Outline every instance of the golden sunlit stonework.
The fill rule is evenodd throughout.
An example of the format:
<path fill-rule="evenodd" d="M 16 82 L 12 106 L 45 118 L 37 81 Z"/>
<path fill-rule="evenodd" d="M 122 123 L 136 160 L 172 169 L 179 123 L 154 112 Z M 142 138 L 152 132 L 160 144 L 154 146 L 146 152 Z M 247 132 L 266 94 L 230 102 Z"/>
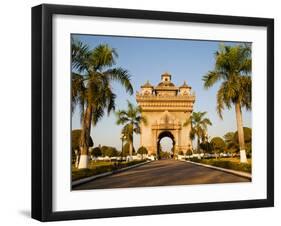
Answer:
<path fill-rule="evenodd" d="M 193 110 L 193 105 L 195 101 L 195 94 L 191 92 L 191 87 L 186 82 L 181 86 L 177 87 L 172 83 L 170 74 L 166 72 L 161 77 L 161 82 L 156 86 L 151 85 L 148 81 L 142 86 L 140 92 L 137 92 L 136 97 L 137 103 L 142 109 L 142 115 L 146 118 L 147 122 L 145 126 L 142 122 L 141 127 L 141 132 L 140 145 L 146 147 L 149 153 L 157 155 L 159 154 L 160 140 L 164 137 L 170 137 L 173 142 L 173 151 L 175 155 L 180 151 L 186 152 L 187 150 L 192 148 L 192 142 L 189 135 L 190 133 L 191 125 L 184 126 L 184 122 L 189 118 Z"/>

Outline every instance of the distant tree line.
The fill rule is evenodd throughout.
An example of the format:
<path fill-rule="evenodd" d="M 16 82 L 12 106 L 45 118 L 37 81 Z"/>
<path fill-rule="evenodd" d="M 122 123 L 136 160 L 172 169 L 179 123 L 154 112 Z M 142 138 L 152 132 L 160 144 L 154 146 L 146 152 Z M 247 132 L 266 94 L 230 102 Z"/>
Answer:
<path fill-rule="evenodd" d="M 239 145 L 238 134 L 237 130 L 236 132 L 230 132 L 226 133 L 223 137 L 214 137 L 209 141 L 207 141 L 200 143 L 200 149 L 205 153 L 218 153 L 226 153 L 238 154 L 240 150 Z M 245 127 L 243 127 L 244 136 L 245 146 L 246 153 L 248 157 L 251 157 L 252 149 L 252 132 L 251 128 Z"/>

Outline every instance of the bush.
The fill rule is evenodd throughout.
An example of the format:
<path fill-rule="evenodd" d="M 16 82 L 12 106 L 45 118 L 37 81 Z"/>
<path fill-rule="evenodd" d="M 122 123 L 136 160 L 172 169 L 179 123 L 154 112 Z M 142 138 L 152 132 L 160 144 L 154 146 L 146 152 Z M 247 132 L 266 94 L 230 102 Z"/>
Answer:
<path fill-rule="evenodd" d="M 96 147 L 92 149 L 91 154 L 92 156 L 97 157 L 102 156 L 102 152 L 100 147 Z"/>
<path fill-rule="evenodd" d="M 190 156 L 191 155 L 193 154 L 191 149 L 189 149 L 186 151 L 186 155 Z"/>
<path fill-rule="evenodd" d="M 116 163 L 116 162 L 109 164 L 95 166 L 95 164 L 92 165 L 91 168 L 87 169 L 72 169 L 72 181 L 73 181 L 84 178 L 100 174 L 102 173 L 111 172 L 115 170 L 138 164 L 146 161 L 144 160 L 140 160 L 142 161 L 137 160 L 137 161 L 124 162 Z"/>
<path fill-rule="evenodd" d="M 232 152 L 235 153 L 239 153 L 239 146 L 238 137 L 238 133 L 237 131 L 235 132 L 229 132 L 224 135 L 225 140 L 227 144 L 227 148 Z M 244 135 L 245 146 L 246 152 L 248 157 L 251 157 L 252 149 L 252 129 L 247 127 L 243 127 Z"/>
<path fill-rule="evenodd" d="M 201 162 L 201 160 L 196 157 L 191 157 L 193 158 L 189 158 L 190 161 L 197 162 Z"/>
<path fill-rule="evenodd" d="M 178 154 L 179 155 L 184 155 L 183 151 L 179 151 Z"/>
<path fill-rule="evenodd" d="M 251 142 L 252 138 L 252 132 L 251 128 L 245 127 L 243 127 L 244 137 L 245 144 L 246 143 Z M 234 139 L 237 144 L 238 142 L 238 134 L 237 130 L 234 134 Z"/>
<path fill-rule="evenodd" d="M 208 141 L 200 143 L 200 147 L 203 151 L 207 153 L 211 153 L 213 150 L 213 145 L 209 142 Z"/>
<path fill-rule="evenodd" d="M 148 154 L 148 151 L 146 147 L 142 146 L 138 149 L 137 153 L 142 155 L 147 154 Z"/>
<path fill-rule="evenodd" d="M 171 158 L 171 153 L 163 151 L 159 151 L 159 157 L 158 155 L 159 159 L 167 159 Z"/>
<path fill-rule="evenodd" d="M 215 137 L 210 141 L 212 142 L 210 142 L 214 151 L 223 151 L 225 147 L 225 143 L 223 139 L 219 137 Z"/>
<path fill-rule="evenodd" d="M 203 159 L 191 158 L 190 160 L 194 162 L 197 162 L 214 166 L 224 168 L 229 169 L 246 172 L 251 173 L 251 168 L 252 170 L 251 163 L 239 163 L 229 160 L 225 160 L 207 159 Z"/>
<path fill-rule="evenodd" d="M 251 164 L 243 163 L 236 163 L 229 161 L 221 160 L 223 161 L 216 161 L 212 162 L 212 165 L 219 167 L 230 169 L 236 170 L 239 171 L 251 172 Z"/>
<path fill-rule="evenodd" d="M 116 148 L 114 147 L 106 146 L 102 146 L 101 149 L 101 153 L 104 158 L 106 156 L 111 157 L 118 156 L 119 154 Z"/>

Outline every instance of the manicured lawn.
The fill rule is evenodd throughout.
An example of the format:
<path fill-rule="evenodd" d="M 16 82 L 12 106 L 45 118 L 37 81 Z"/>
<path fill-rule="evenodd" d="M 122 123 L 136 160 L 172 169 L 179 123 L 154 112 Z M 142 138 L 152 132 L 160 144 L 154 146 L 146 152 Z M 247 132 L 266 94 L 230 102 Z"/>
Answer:
<path fill-rule="evenodd" d="M 230 161 L 234 163 L 240 163 L 240 158 L 221 158 L 218 160 Z M 250 158 L 247 159 L 249 164 L 253 163 L 252 162 L 252 159 L 248 159 Z"/>
<path fill-rule="evenodd" d="M 251 159 L 248 159 L 248 163 L 240 163 L 240 162 L 239 158 L 227 158 L 209 159 L 200 159 L 194 158 L 189 160 L 201 163 L 215 166 L 224 168 L 229 169 L 246 172 L 251 173 L 252 166 L 252 162 Z"/>
<path fill-rule="evenodd" d="M 89 168 L 91 169 L 101 166 L 109 166 L 114 165 L 114 162 L 106 161 L 96 161 L 96 162 L 92 160 L 92 161 L 89 162 Z"/>
<path fill-rule="evenodd" d="M 136 161 L 126 162 L 114 162 L 104 161 L 100 161 L 94 162 L 96 161 L 90 161 L 89 164 L 89 168 L 85 169 L 78 169 L 74 167 L 72 167 L 72 181 L 73 181 L 91 176 L 96 175 L 107 172 L 110 172 L 119 169 L 129 166 L 134 165 L 145 161 L 147 160 L 134 160 Z"/>

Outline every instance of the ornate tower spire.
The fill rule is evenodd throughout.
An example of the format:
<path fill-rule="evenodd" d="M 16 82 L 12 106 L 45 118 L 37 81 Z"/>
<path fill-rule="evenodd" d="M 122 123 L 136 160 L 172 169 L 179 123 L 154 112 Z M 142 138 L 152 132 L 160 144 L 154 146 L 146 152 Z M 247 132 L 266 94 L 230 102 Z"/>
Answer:
<path fill-rule="evenodd" d="M 170 82 L 171 80 L 171 74 L 167 72 L 164 72 L 161 76 L 162 83 L 163 82 Z"/>

